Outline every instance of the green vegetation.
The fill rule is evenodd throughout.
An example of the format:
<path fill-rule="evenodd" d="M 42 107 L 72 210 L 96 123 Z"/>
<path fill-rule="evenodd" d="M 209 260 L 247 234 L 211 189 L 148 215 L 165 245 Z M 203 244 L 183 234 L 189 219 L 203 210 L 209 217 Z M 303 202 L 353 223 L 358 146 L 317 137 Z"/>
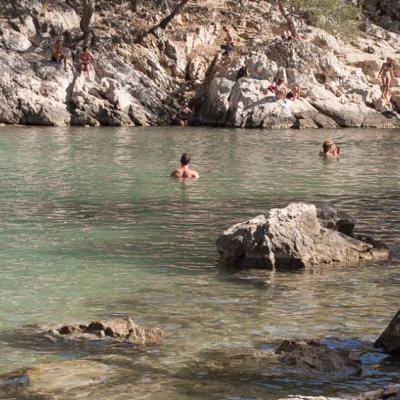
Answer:
<path fill-rule="evenodd" d="M 304 20 L 308 24 L 319 27 L 336 36 L 339 36 L 345 39 L 353 39 L 358 35 L 361 12 L 361 7 L 345 1 L 346 0 L 278 0 L 279 5 L 285 7 L 287 14 L 295 20 L 299 18 Z"/>

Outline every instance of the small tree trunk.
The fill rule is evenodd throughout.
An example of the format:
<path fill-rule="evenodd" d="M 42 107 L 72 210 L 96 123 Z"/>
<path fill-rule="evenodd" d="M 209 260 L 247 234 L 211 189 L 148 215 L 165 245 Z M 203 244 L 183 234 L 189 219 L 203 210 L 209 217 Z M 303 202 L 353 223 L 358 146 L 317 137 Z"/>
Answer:
<path fill-rule="evenodd" d="M 183 0 L 174 8 L 170 14 L 166 17 L 158 24 L 152 27 L 149 31 L 145 32 L 142 32 L 135 41 L 135 43 L 140 43 L 147 35 L 155 33 L 157 29 L 161 29 L 165 30 L 166 28 L 169 24 L 174 18 L 190 0 Z"/>
<path fill-rule="evenodd" d="M 90 30 L 90 25 L 91 19 L 93 15 L 94 9 L 94 0 L 81 0 L 82 10 L 82 14 L 80 22 L 80 29 L 81 29 L 86 39 L 89 34 Z"/>
<path fill-rule="evenodd" d="M 288 28 L 292 36 L 292 37 L 297 38 L 299 35 L 297 31 L 293 20 L 290 14 L 286 11 L 282 1 L 279 1 L 278 4 L 279 10 L 281 14 L 285 19 L 288 25 Z"/>

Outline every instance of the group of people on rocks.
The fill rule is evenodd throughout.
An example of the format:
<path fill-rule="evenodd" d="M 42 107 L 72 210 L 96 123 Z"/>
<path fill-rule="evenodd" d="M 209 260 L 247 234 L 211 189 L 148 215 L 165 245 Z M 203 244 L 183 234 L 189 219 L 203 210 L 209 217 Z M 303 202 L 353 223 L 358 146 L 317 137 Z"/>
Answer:
<path fill-rule="evenodd" d="M 51 62 L 55 63 L 59 65 L 63 64 L 65 72 L 67 69 L 67 57 L 64 48 L 62 40 L 58 39 L 54 45 L 51 50 Z M 92 54 L 86 45 L 82 50 L 79 57 L 79 70 L 81 74 L 85 74 L 89 77 L 89 73 L 92 68 L 92 64 L 94 59 Z"/>
<path fill-rule="evenodd" d="M 273 83 L 266 90 L 274 94 L 277 100 L 290 100 L 294 101 L 301 98 L 301 90 L 300 85 L 296 83 L 289 89 L 283 79 L 275 79 Z M 381 80 L 381 99 L 386 102 L 390 97 L 390 88 L 394 78 L 394 62 L 389 56 L 386 61 L 382 65 L 378 75 Z M 222 65 L 226 67 L 231 61 L 230 54 L 234 49 L 234 43 L 233 36 L 228 28 L 225 25 L 222 29 L 224 33 L 224 42 L 221 46 L 222 51 Z M 62 40 L 58 39 L 51 50 L 51 61 L 59 65 L 63 64 L 65 72 L 67 69 L 67 59 Z M 94 59 L 88 47 L 84 46 L 79 56 L 79 70 L 81 74 L 89 75 Z M 187 127 L 192 118 L 193 112 L 186 101 L 178 110 L 177 119 L 181 127 Z M 242 66 L 238 72 L 237 79 L 247 76 L 247 66 Z"/>

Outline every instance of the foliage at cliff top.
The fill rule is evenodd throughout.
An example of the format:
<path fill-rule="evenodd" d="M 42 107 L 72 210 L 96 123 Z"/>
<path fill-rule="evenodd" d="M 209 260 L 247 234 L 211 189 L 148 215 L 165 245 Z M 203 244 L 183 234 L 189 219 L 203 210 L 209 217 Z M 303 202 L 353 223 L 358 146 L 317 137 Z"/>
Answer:
<path fill-rule="evenodd" d="M 335 36 L 339 36 L 345 39 L 352 39 L 356 37 L 358 33 L 361 14 L 362 10 L 360 6 L 351 3 L 344 0 L 280 0 L 277 2 L 283 5 L 291 16 L 304 19 L 309 24 L 322 28 Z"/>

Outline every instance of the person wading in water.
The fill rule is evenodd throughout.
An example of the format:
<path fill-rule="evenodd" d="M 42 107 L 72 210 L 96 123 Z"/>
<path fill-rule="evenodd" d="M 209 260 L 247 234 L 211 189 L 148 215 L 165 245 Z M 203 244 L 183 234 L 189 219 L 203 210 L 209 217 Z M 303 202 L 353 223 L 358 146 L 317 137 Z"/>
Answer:
<path fill-rule="evenodd" d="M 191 161 L 191 157 L 188 153 L 183 153 L 180 160 L 181 165 L 179 168 L 175 170 L 171 173 L 171 177 L 181 178 L 184 179 L 188 179 L 199 178 L 199 174 L 194 170 L 189 169 L 189 165 Z"/>

